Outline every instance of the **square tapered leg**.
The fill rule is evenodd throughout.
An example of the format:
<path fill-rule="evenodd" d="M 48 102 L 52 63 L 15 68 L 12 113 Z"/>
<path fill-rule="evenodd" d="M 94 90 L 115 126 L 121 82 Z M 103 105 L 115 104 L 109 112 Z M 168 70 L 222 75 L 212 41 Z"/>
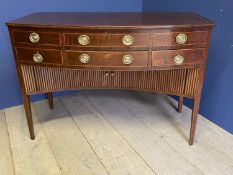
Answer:
<path fill-rule="evenodd" d="M 28 127 L 29 129 L 30 137 L 33 141 L 35 138 L 34 129 L 33 125 L 32 114 L 31 110 L 30 97 L 29 95 L 23 95 L 23 100 L 25 112 L 27 120 Z"/>

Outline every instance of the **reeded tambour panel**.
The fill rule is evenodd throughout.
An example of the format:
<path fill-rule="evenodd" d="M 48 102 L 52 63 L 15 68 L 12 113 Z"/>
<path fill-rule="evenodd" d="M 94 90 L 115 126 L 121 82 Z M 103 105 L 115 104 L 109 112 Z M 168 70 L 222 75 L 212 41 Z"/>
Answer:
<path fill-rule="evenodd" d="M 57 91 L 67 89 L 95 89 L 104 88 L 108 89 L 110 88 L 127 89 L 140 90 L 160 92 L 177 95 L 182 94 L 189 97 L 193 97 L 198 74 L 198 68 L 177 69 L 169 70 L 156 70 L 134 71 L 119 71 L 97 70 L 84 70 L 44 67 L 39 66 L 21 65 L 26 91 L 29 95 L 38 92 L 46 92 Z"/>

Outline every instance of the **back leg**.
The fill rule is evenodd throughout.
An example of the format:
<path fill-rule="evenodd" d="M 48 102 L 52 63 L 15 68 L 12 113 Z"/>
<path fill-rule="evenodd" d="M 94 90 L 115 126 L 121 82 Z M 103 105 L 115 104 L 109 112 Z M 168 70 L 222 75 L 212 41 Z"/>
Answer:
<path fill-rule="evenodd" d="M 53 101 L 53 96 L 52 92 L 49 92 L 48 94 L 48 98 L 49 108 L 52 109 L 53 109 L 54 106 Z"/>

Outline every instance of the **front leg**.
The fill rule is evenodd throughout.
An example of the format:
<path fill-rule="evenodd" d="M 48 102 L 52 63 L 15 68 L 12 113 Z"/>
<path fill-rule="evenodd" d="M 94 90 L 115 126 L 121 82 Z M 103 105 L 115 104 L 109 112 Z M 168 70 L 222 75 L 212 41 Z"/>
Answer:
<path fill-rule="evenodd" d="M 189 145 L 193 145 L 194 138 L 196 127 L 197 120 L 199 108 L 201 96 L 202 85 L 203 83 L 204 73 L 204 69 L 201 69 L 199 73 L 199 74 L 196 87 L 193 101 L 193 107 L 191 120 L 190 135 L 189 141 Z"/>
<path fill-rule="evenodd" d="M 29 129 L 30 137 L 33 141 L 35 138 L 34 129 L 33 125 L 32 114 L 31 110 L 30 97 L 29 95 L 23 95 L 23 100 L 25 112 L 27 120 L 28 127 Z"/>
<path fill-rule="evenodd" d="M 194 138 L 196 127 L 197 120 L 198 114 L 199 109 L 200 97 L 196 97 L 195 99 L 194 97 L 193 107 L 191 121 L 190 133 L 189 144 L 192 145 L 193 145 Z"/>

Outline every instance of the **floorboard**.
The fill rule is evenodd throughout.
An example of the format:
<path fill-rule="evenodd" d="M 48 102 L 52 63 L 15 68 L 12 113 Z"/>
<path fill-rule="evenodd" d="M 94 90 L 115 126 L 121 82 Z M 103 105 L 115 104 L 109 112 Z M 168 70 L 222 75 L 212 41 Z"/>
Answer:
<path fill-rule="evenodd" d="M 188 145 L 191 110 L 183 105 L 183 113 L 177 113 L 176 108 L 178 102 L 168 96 L 159 94 L 128 91 L 108 90 L 91 91 L 83 91 L 79 93 L 56 98 L 54 98 L 54 109 L 50 111 L 47 100 L 43 100 L 32 104 L 34 125 L 36 138 L 34 141 L 30 140 L 23 105 L 5 109 L 0 111 L 0 175 L 118 175 L 171 175 L 197 175 L 201 174 L 210 175 L 233 175 L 233 135 L 227 132 L 203 117 L 199 115 L 195 140 L 193 147 Z"/>
<path fill-rule="evenodd" d="M 73 121 L 58 98 L 54 98 L 54 109 L 50 110 L 48 106 L 47 101 L 40 101 L 33 105 L 35 112 L 41 123 L 46 136 L 51 147 L 53 151 L 54 155 L 63 174 L 68 175 L 107 175 L 108 173 L 95 154 L 82 134 Z"/>
<path fill-rule="evenodd" d="M 8 134 L 6 123 L 6 120 L 4 110 L 0 110 L 0 174 L 3 175 L 14 175 L 14 168 L 11 151 L 10 143 L 9 139 Z"/>
<path fill-rule="evenodd" d="M 15 169 L 15 174 L 18 175 L 60 175 L 61 173 L 56 161 L 53 155 L 53 153 L 48 143 L 44 133 L 40 125 L 35 116 L 33 116 L 35 132 L 36 134 L 36 140 L 30 140 L 26 119 L 23 107 L 19 106 L 10 108 L 5 109 L 6 119 L 9 133 L 9 137 L 11 145 L 12 152 L 14 165 Z"/>
<path fill-rule="evenodd" d="M 106 168 L 111 175 L 126 175 L 130 174 L 135 175 L 142 175 L 140 174 L 148 175 L 152 175 L 156 174 L 137 154 L 119 134 L 106 122 L 102 116 L 97 113 L 97 111 L 92 109 L 92 104 L 88 101 L 86 101 L 84 97 L 80 94 L 77 96 L 69 95 L 71 96 L 61 97 L 62 101 L 68 110 L 72 117 L 74 121 L 81 130 L 84 135 L 87 139 L 95 152 Z"/>
<path fill-rule="evenodd" d="M 134 113 L 136 117 L 149 126 L 156 134 L 161 136 L 165 141 L 176 149 L 181 154 L 188 160 L 201 170 L 205 174 L 210 174 L 214 175 L 223 174 L 233 174 L 233 163 L 232 159 L 227 156 L 228 153 L 233 151 L 231 145 L 228 145 L 229 149 L 228 149 L 226 154 L 223 154 L 224 151 L 223 148 L 227 146 L 227 144 L 218 144 L 218 149 L 211 139 L 208 140 L 207 138 L 206 132 L 211 133 L 211 131 L 208 131 L 199 125 L 198 125 L 197 129 L 196 138 L 195 142 L 193 146 L 188 146 L 187 143 L 189 131 L 191 111 L 184 111 L 181 114 L 177 113 L 173 106 L 177 105 L 173 100 L 163 95 L 152 95 L 147 93 L 135 94 L 129 93 L 125 93 L 121 96 L 115 95 L 115 99 L 119 96 L 118 100 L 123 104 L 129 104 L 128 98 L 131 99 L 130 105 L 128 105 L 128 109 Z M 219 147 L 223 147 L 220 150 Z"/>
<path fill-rule="evenodd" d="M 199 115 L 196 133 L 196 142 L 200 142 L 204 144 L 208 145 L 212 147 L 219 152 L 224 156 L 228 157 L 233 160 L 233 139 L 232 135 L 208 120 L 200 115 Z M 188 107 L 184 106 L 183 111 L 181 114 L 173 115 L 175 113 L 176 109 L 168 106 L 176 106 L 177 102 L 173 99 L 165 95 L 155 95 L 151 96 L 151 95 L 146 93 L 142 93 L 140 94 L 150 101 L 153 105 L 154 102 L 155 104 L 159 103 L 160 107 L 168 112 L 168 114 L 174 122 L 179 124 L 183 129 L 183 133 L 186 133 L 188 139 L 188 133 L 190 133 L 185 131 L 189 131 L 190 123 L 191 118 L 188 116 L 191 116 L 191 111 Z M 139 96 L 139 94 L 136 95 Z"/>
<path fill-rule="evenodd" d="M 183 156 L 152 131 L 151 128 L 146 125 L 136 118 L 134 113 L 126 109 L 126 106 L 130 105 L 128 100 L 127 104 L 123 105 L 116 100 L 118 98 L 123 95 L 116 94 L 118 95 L 112 99 L 112 92 L 110 91 L 109 93 L 105 91 L 105 95 L 100 95 L 100 93 L 88 93 L 87 97 L 89 98 L 103 116 L 114 126 L 118 131 L 138 153 L 151 167 L 155 171 L 159 174 L 194 174 L 192 175 L 204 174 L 190 162 L 186 160 Z M 77 95 L 80 96 L 80 94 Z"/>

